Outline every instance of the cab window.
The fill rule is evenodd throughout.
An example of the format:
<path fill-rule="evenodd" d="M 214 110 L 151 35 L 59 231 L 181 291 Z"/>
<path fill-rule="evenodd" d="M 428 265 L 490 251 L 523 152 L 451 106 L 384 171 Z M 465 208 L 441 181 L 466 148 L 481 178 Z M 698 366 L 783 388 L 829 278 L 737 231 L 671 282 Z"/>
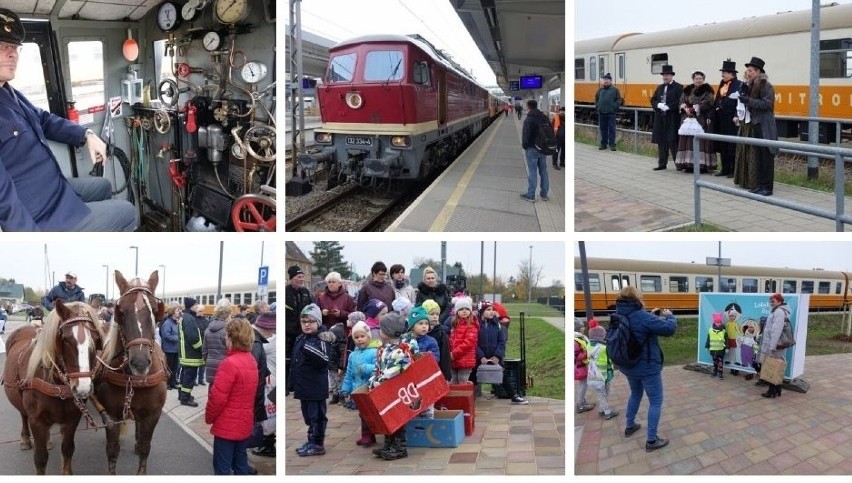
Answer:
<path fill-rule="evenodd" d="M 68 43 L 69 66 L 87 66 L 83 68 L 70 68 L 71 92 L 72 100 L 76 102 L 75 108 L 81 112 L 81 124 L 86 124 L 85 113 L 89 108 L 104 106 L 105 102 L 103 47 L 103 41 L 73 41 Z"/>
<path fill-rule="evenodd" d="M 24 43 L 21 51 L 19 55 L 18 67 L 13 84 L 16 90 L 20 91 L 33 105 L 42 109 L 49 111 L 48 97 L 40 49 L 36 43 Z"/>
<path fill-rule="evenodd" d="M 330 59 L 326 82 L 330 83 L 341 82 L 350 82 L 353 80 L 355 67 L 356 57 L 355 53 L 341 55 L 335 56 Z"/>
<path fill-rule="evenodd" d="M 403 56 L 401 51 L 373 51 L 367 53 L 364 70 L 364 81 L 393 81 L 402 79 L 403 69 L 402 62 Z"/>

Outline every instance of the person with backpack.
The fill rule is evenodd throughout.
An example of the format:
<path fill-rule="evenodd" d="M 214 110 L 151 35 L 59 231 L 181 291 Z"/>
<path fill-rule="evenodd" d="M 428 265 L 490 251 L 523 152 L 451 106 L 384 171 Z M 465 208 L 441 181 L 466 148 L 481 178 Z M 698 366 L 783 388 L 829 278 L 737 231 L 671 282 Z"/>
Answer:
<path fill-rule="evenodd" d="M 605 420 L 609 420 L 617 417 L 619 413 L 611 409 L 608 400 L 610 394 L 611 382 L 614 377 L 614 372 L 612 364 L 608 357 L 606 342 L 606 330 L 601 326 L 597 325 L 589 330 L 589 338 L 590 342 L 589 351 L 589 357 L 588 386 L 592 387 L 596 392 L 598 396 L 599 410 L 598 415 Z"/>
<path fill-rule="evenodd" d="M 583 332 L 584 328 L 584 322 L 580 319 L 575 317 L 574 348 L 574 378 L 576 382 L 577 393 L 575 398 L 576 404 L 576 411 L 578 414 L 592 410 L 595 406 L 595 403 L 589 404 L 586 400 L 587 382 L 589 361 L 588 352 L 589 340 Z"/>
<path fill-rule="evenodd" d="M 674 334 L 677 326 L 676 318 L 669 309 L 664 309 L 659 317 L 644 310 L 644 304 L 641 293 L 634 286 L 627 286 L 622 289 L 616 302 L 616 314 L 626 320 L 629 330 L 607 331 L 608 356 L 619 365 L 619 369 L 627 378 L 631 393 L 627 402 L 625 437 L 630 437 L 642 427 L 635 420 L 643 394 L 647 394 L 649 402 L 645 451 L 650 452 L 668 445 L 669 440 L 658 436 L 657 431 L 664 394 L 662 375 L 664 356 L 658 340 L 660 336 L 668 337 Z M 635 360 L 625 361 L 616 356 L 617 350 L 610 350 L 628 345 L 628 351 L 632 354 L 638 352 Z M 627 331 L 631 335 L 629 344 L 625 344 L 624 338 Z"/>
<path fill-rule="evenodd" d="M 771 312 L 767 319 L 761 338 L 760 345 L 760 357 L 761 365 L 770 357 L 785 360 L 786 349 L 777 349 L 779 339 L 785 323 L 785 320 L 789 318 L 790 313 L 790 309 L 785 302 L 783 296 L 778 293 L 773 293 L 769 299 L 771 308 Z M 773 398 L 781 396 L 781 385 L 768 383 L 769 389 L 760 395 L 765 398 Z"/>
<path fill-rule="evenodd" d="M 523 124 L 522 135 L 522 146 L 525 152 L 528 172 L 528 187 L 527 192 L 520 195 L 523 200 L 534 203 L 536 199 L 536 193 L 537 173 L 541 180 L 540 193 L 542 201 L 548 201 L 549 181 L 547 166 L 547 156 L 551 156 L 556 150 L 556 137 L 550 122 L 546 115 L 538 109 L 538 104 L 536 100 L 528 100 L 527 104 L 529 111 Z"/>

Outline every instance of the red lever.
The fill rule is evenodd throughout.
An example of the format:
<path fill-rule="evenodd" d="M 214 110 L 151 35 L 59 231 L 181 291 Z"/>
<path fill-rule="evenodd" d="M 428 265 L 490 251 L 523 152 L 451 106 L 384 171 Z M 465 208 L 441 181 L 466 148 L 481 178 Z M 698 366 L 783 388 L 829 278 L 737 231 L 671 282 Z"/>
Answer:
<path fill-rule="evenodd" d="M 196 116 L 196 110 L 197 110 L 195 106 L 190 105 L 188 109 L 186 129 L 188 133 L 193 133 L 197 131 Z"/>
<path fill-rule="evenodd" d="M 179 172 L 178 168 L 177 163 L 180 159 L 170 160 L 169 167 L 169 173 L 172 180 L 176 187 L 183 189 L 186 185 L 186 178 L 184 173 Z"/>

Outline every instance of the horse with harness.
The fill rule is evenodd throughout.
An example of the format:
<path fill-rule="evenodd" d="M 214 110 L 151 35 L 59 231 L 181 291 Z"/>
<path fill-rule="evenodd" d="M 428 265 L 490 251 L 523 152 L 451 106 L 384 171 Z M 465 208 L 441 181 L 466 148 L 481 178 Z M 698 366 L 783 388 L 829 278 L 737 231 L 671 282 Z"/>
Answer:
<path fill-rule="evenodd" d="M 6 342 L 7 358 L 3 373 L 3 385 L 7 396 L 13 406 L 20 412 L 22 424 L 20 448 L 24 450 L 32 449 L 35 443 L 34 463 L 37 474 L 43 475 L 48 461 L 49 431 L 53 423 L 61 426 L 62 474 L 72 474 L 71 460 L 74 452 L 74 438 L 77 427 L 83 415 L 94 426 L 92 419 L 85 405 L 86 400 L 94 390 L 93 375 L 97 362 L 96 352 L 103 348 L 104 335 L 93 309 L 85 303 L 79 302 L 64 303 L 58 299 L 54 310 L 47 318 L 42 329 L 27 325 L 16 330 Z"/>

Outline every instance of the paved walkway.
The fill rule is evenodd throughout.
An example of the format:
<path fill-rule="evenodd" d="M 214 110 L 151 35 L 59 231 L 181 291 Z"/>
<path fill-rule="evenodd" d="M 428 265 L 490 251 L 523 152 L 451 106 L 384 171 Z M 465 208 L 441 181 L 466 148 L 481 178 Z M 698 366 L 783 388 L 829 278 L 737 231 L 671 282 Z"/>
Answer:
<path fill-rule="evenodd" d="M 694 194 L 691 174 L 676 171 L 672 161 L 666 171 L 652 171 L 657 164 L 656 159 L 624 152 L 600 151 L 594 146 L 574 142 L 574 209 L 574 231 L 653 231 L 662 230 L 694 221 Z M 777 231 L 826 232 L 836 230 L 834 221 L 774 206 L 751 199 L 738 197 L 707 189 L 701 189 L 702 221 L 733 231 Z M 834 194 L 775 182 L 774 197 L 833 211 L 835 206 Z M 736 188 L 730 178 L 702 175 L 703 180 Z M 852 209 L 852 198 L 846 196 L 846 213 Z"/>
<path fill-rule="evenodd" d="M 622 474 L 643 475 L 657 474 L 754 475 L 785 475 L 852 474 L 852 372 L 846 370 L 852 363 L 852 354 L 806 357 L 802 379 L 811 385 L 807 394 L 784 390 L 781 398 L 765 399 L 759 395 L 765 389 L 739 376 L 725 375 L 724 380 L 714 379 L 708 375 L 674 366 L 666 367 L 663 372 L 665 396 L 658 434 L 670 440 L 669 446 L 651 453 L 644 450 L 648 398 L 643 399 L 637 418 L 644 427 L 630 438 L 624 437 L 626 399 L 629 391 L 625 377 L 619 373 L 613 384 L 611 402 L 621 415 L 611 421 L 602 421 L 595 410 L 574 416 L 575 435 L 579 435 L 579 450 L 575 447 L 574 473 L 578 475 Z M 595 391 L 589 390 L 587 400 L 596 401 Z"/>
<path fill-rule="evenodd" d="M 325 443 L 326 455 L 317 457 L 298 457 L 294 450 L 304 442 L 307 429 L 301 416 L 300 403 L 291 396 L 286 401 L 286 440 L 285 475 L 294 475 L 565 475 L 565 401 L 529 397 L 530 405 L 512 405 L 509 400 L 477 398 L 475 432 L 463 440 L 461 445 L 455 448 L 408 448 L 409 458 L 393 461 L 385 461 L 372 456 L 372 448 L 360 448 L 354 442 L 360 435 L 360 422 L 357 411 L 350 411 L 339 405 L 329 405 L 327 434 Z"/>
<path fill-rule="evenodd" d="M 541 318 L 551 325 L 557 328 L 563 332 L 565 331 L 565 317 L 543 317 Z"/>
<path fill-rule="evenodd" d="M 413 204 L 394 221 L 387 231 L 399 231 L 528 232 L 564 232 L 566 221 L 566 203 L 565 190 L 567 170 L 555 170 L 548 157 L 549 201 L 542 201 L 539 197 L 534 204 L 521 200 L 520 194 L 526 191 L 528 182 L 526 163 L 521 146 L 522 121 L 515 116 L 499 116 L 436 180 Z"/>

